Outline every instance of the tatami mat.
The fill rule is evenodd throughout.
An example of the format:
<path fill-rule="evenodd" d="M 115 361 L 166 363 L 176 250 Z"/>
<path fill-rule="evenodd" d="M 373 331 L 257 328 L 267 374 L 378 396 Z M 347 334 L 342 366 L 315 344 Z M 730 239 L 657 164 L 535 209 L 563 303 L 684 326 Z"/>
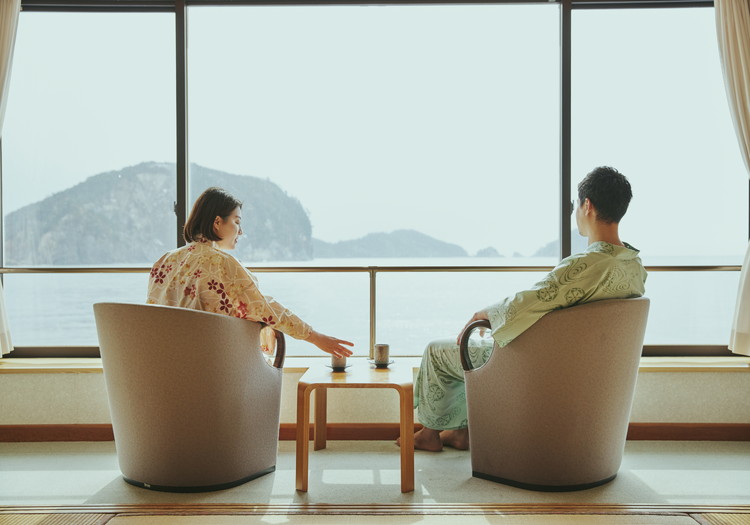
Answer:
<path fill-rule="evenodd" d="M 111 521 L 115 514 L 78 514 L 60 513 L 58 514 L 30 514 L 0 515 L 0 525 L 104 525 Z"/>
<path fill-rule="evenodd" d="M 691 516 L 687 515 L 633 514 L 596 514 L 541 515 L 537 514 L 517 515 L 490 514 L 484 515 L 390 515 L 386 517 L 381 515 L 225 515 L 150 515 L 80 514 L 61 513 L 57 514 L 24 514 L 0 516 L 0 525 L 350 525 L 354 520 L 359 525 L 380 525 L 384 523 L 391 525 L 455 525 L 459 520 L 462 525 L 746 525 L 750 524 L 750 514 L 704 514 Z"/>
<path fill-rule="evenodd" d="M 701 514 L 692 516 L 702 525 L 750 525 L 750 514 Z"/>
<path fill-rule="evenodd" d="M 293 441 L 282 441 L 275 472 L 232 489 L 196 494 L 180 494 L 149 491 L 125 483 L 119 471 L 113 442 L 78 443 L 0 443 L 0 525 L 162 525 L 284 524 L 288 525 L 413 524 L 456 525 L 569 525 L 750 525 L 750 442 L 628 442 L 625 457 L 617 479 L 603 486 L 579 492 L 547 493 L 523 490 L 471 477 L 470 453 L 448 449 L 440 453 L 417 452 L 415 459 L 415 491 L 401 494 L 398 446 L 384 441 L 329 441 L 327 449 L 310 452 L 309 492 L 295 491 L 295 453 Z"/>

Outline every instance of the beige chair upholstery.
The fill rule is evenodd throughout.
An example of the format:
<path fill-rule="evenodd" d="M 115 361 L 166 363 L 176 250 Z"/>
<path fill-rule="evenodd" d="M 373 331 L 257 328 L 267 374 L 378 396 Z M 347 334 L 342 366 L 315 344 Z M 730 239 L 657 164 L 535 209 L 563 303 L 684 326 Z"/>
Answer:
<path fill-rule="evenodd" d="M 134 485 L 155 490 L 195 492 L 229 488 L 275 470 L 278 440 L 284 342 L 283 335 L 277 332 L 277 357 L 274 366 L 268 364 L 259 348 L 260 323 L 189 309 L 140 304 L 97 303 L 94 310 L 119 464 L 126 481 Z"/>
<path fill-rule="evenodd" d="M 549 313 L 504 348 L 495 348 L 489 360 L 479 368 L 471 369 L 466 351 L 468 336 L 472 330 L 488 322 L 478 321 L 466 329 L 461 342 L 466 384 L 471 457 L 473 476 L 528 489 L 551 491 L 583 490 L 614 480 L 622 460 L 649 307 L 647 297 L 593 302 Z"/>

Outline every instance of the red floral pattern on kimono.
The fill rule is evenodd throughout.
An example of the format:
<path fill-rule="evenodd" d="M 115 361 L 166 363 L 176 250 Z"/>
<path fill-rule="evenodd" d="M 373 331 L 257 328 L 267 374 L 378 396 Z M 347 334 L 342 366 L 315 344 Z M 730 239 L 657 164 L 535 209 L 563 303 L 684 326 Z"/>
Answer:
<path fill-rule="evenodd" d="M 265 296 L 260 292 L 256 278 L 230 254 L 218 248 L 210 241 L 192 242 L 181 248 L 168 252 L 153 265 L 150 275 L 147 302 L 153 304 L 182 307 L 222 314 L 264 323 L 297 339 L 306 339 L 312 331 L 310 326 L 269 296 Z"/>

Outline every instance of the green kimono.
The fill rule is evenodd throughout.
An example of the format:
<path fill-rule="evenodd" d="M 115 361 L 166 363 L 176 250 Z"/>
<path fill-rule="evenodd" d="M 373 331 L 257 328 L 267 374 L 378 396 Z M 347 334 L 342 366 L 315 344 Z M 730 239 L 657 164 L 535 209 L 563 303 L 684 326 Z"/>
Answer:
<path fill-rule="evenodd" d="M 492 352 L 493 343 L 503 348 L 548 312 L 583 303 L 608 299 L 638 297 L 642 296 L 647 275 L 635 248 L 627 244 L 622 247 L 599 241 L 589 245 L 585 252 L 565 258 L 543 279 L 531 288 L 484 309 L 490 321 L 494 341 L 484 341 L 470 346 L 470 357 L 475 367 L 485 363 Z M 468 424 L 463 370 L 460 361 L 459 350 L 455 340 L 432 341 L 425 350 L 415 387 L 415 406 L 418 410 L 418 420 L 428 428 L 442 430 L 466 428 Z"/>

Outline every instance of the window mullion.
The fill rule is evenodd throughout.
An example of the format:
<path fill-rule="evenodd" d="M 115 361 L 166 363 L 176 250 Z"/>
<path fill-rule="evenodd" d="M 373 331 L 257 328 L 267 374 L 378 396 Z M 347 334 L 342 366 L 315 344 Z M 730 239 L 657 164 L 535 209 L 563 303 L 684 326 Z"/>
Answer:
<path fill-rule="evenodd" d="M 571 198 L 571 0 L 562 0 L 560 7 L 560 64 L 561 68 L 560 83 L 561 108 L 560 121 L 560 248 L 560 258 L 563 259 L 571 254 L 571 215 L 569 205 Z"/>
<path fill-rule="evenodd" d="M 175 37 L 176 73 L 176 188 L 177 195 L 175 203 L 177 247 L 183 246 L 185 242 L 182 233 L 187 217 L 188 187 L 188 175 L 189 167 L 187 143 L 187 16 L 185 0 L 177 0 L 175 8 Z"/>

